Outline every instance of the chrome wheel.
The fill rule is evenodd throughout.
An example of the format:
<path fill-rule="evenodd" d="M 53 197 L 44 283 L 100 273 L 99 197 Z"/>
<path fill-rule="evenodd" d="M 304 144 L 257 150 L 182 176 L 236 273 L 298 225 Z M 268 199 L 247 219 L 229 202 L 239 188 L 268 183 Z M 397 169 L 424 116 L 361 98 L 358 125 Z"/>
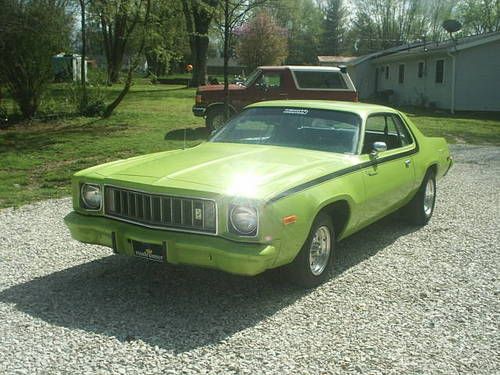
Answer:
<path fill-rule="evenodd" d="M 310 246 L 309 253 L 309 263 L 311 272 L 314 276 L 318 276 L 322 274 L 328 264 L 330 256 L 331 248 L 331 236 L 329 228 L 326 226 L 321 226 L 315 232 Z"/>
<path fill-rule="evenodd" d="M 426 185 L 424 195 L 424 211 L 426 216 L 429 217 L 432 213 L 434 205 L 435 195 L 435 189 L 434 180 L 431 178 L 429 178 Z"/>

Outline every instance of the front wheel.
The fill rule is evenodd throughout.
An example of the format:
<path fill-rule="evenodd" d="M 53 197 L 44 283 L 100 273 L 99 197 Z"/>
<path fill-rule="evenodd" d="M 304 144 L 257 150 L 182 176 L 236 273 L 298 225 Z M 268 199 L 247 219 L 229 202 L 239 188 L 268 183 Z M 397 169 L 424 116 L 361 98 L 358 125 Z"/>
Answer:
<path fill-rule="evenodd" d="M 207 115 L 206 118 L 206 126 L 207 128 L 210 132 L 219 130 L 221 128 L 225 125 L 224 110 L 221 106 L 220 108 L 215 108 L 210 110 Z"/>
<path fill-rule="evenodd" d="M 335 242 L 335 233 L 331 219 L 327 214 L 320 213 L 316 218 L 313 224 L 309 235 L 303 246 L 297 256 L 289 267 L 289 274 L 291 281 L 299 285 L 309 288 L 317 286 L 326 281 L 329 277 L 331 272 L 333 255 Z"/>
<path fill-rule="evenodd" d="M 436 197 L 436 180 L 434 171 L 429 170 L 426 174 L 422 183 L 414 198 L 411 200 L 405 208 L 407 219 L 415 225 L 423 226 L 427 224 L 433 215 Z"/>

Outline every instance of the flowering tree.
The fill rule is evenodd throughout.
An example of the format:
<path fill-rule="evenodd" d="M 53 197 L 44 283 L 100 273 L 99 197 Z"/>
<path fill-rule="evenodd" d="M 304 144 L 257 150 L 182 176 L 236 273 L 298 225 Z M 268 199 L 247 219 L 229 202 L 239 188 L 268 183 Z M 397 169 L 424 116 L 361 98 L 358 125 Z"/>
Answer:
<path fill-rule="evenodd" d="M 235 31 L 238 41 L 236 46 L 236 50 L 239 61 L 250 68 L 253 69 L 261 65 L 275 65 L 283 63 L 288 54 L 287 37 L 286 29 L 280 27 L 270 15 L 266 11 L 261 11 L 250 20 Z"/>

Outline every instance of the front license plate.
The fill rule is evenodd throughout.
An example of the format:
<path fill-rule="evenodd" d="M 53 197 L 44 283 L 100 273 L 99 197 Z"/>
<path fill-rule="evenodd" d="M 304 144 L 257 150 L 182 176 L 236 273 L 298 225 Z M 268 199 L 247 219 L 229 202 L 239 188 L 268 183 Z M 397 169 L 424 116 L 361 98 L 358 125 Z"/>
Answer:
<path fill-rule="evenodd" d="M 159 262 L 163 262 L 165 258 L 166 254 L 166 243 L 162 244 L 163 245 L 145 243 L 137 241 L 132 241 L 133 250 L 135 256 L 153 261 Z"/>

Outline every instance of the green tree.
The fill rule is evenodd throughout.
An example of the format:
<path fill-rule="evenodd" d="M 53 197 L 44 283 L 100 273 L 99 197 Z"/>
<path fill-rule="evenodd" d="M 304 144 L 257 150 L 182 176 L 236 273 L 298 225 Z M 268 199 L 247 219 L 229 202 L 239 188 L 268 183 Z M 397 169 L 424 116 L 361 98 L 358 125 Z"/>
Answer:
<path fill-rule="evenodd" d="M 288 37 L 288 56 L 285 62 L 288 64 L 315 64 L 317 61 L 317 56 L 321 48 L 321 37 L 323 30 L 323 13 L 313 0 L 272 0 L 266 5 L 269 11 L 279 24 L 287 29 Z"/>
<path fill-rule="evenodd" d="M 188 46 L 184 18 L 177 16 L 183 11 L 181 1 L 177 0 L 162 0 L 153 2 L 151 11 L 149 32 L 146 41 L 145 54 L 150 72 L 158 76 L 164 75 L 169 73 L 172 63 L 181 59 L 184 55 Z"/>
<path fill-rule="evenodd" d="M 358 54 L 364 54 L 418 40 L 424 38 L 428 40 L 438 40 L 444 35 L 440 25 L 445 17 L 450 15 L 453 5 L 451 0 L 443 0 L 437 3 L 433 0 L 355 0 L 356 11 L 352 27 L 349 33 L 349 39 Z"/>
<path fill-rule="evenodd" d="M 462 22 L 464 27 L 464 32 L 468 34 L 479 34 L 491 32 L 500 31 L 500 0 L 463 0 L 458 3 L 457 9 L 458 17 Z"/>
<path fill-rule="evenodd" d="M 0 58 L 0 80 L 6 84 L 8 90 L 17 104 L 24 118 L 30 119 L 35 116 L 40 104 L 41 98 L 49 82 L 53 79 L 52 56 L 66 49 L 69 45 L 69 38 L 72 21 L 66 11 L 65 5 L 55 1 L 43 0 L 20 1 L 12 0 L 0 0 Z"/>
<path fill-rule="evenodd" d="M 346 17 L 347 13 L 342 0 L 328 0 L 326 4 L 325 14 L 325 18 L 323 22 L 322 45 L 321 53 L 327 55 L 338 55 L 342 52 L 344 48 L 343 46 L 346 29 Z"/>
<path fill-rule="evenodd" d="M 271 16 L 265 11 L 261 11 L 235 32 L 237 36 L 236 54 L 241 62 L 252 70 L 258 66 L 263 65 L 275 65 L 283 63 L 287 56 L 287 34 L 285 29 L 279 26 Z"/>
<path fill-rule="evenodd" d="M 241 25 L 245 21 L 247 16 L 253 11 L 263 5 L 268 0 L 220 0 L 220 9 L 219 16 L 217 19 L 217 24 L 220 31 L 221 31 L 223 43 L 224 75 L 224 114 L 226 119 L 228 119 L 230 115 L 229 102 L 229 79 L 228 66 L 234 33 L 235 29 Z"/>
<path fill-rule="evenodd" d="M 148 0 L 93 0 L 91 9 L 95 16 L 99 19 L 103 45 L 107 64 L 108 84 L 112 84 L 118 82 L 119 76 L 127 49 L 133 40 L 134 31 L 144 16 L 148 4 Z"/>

